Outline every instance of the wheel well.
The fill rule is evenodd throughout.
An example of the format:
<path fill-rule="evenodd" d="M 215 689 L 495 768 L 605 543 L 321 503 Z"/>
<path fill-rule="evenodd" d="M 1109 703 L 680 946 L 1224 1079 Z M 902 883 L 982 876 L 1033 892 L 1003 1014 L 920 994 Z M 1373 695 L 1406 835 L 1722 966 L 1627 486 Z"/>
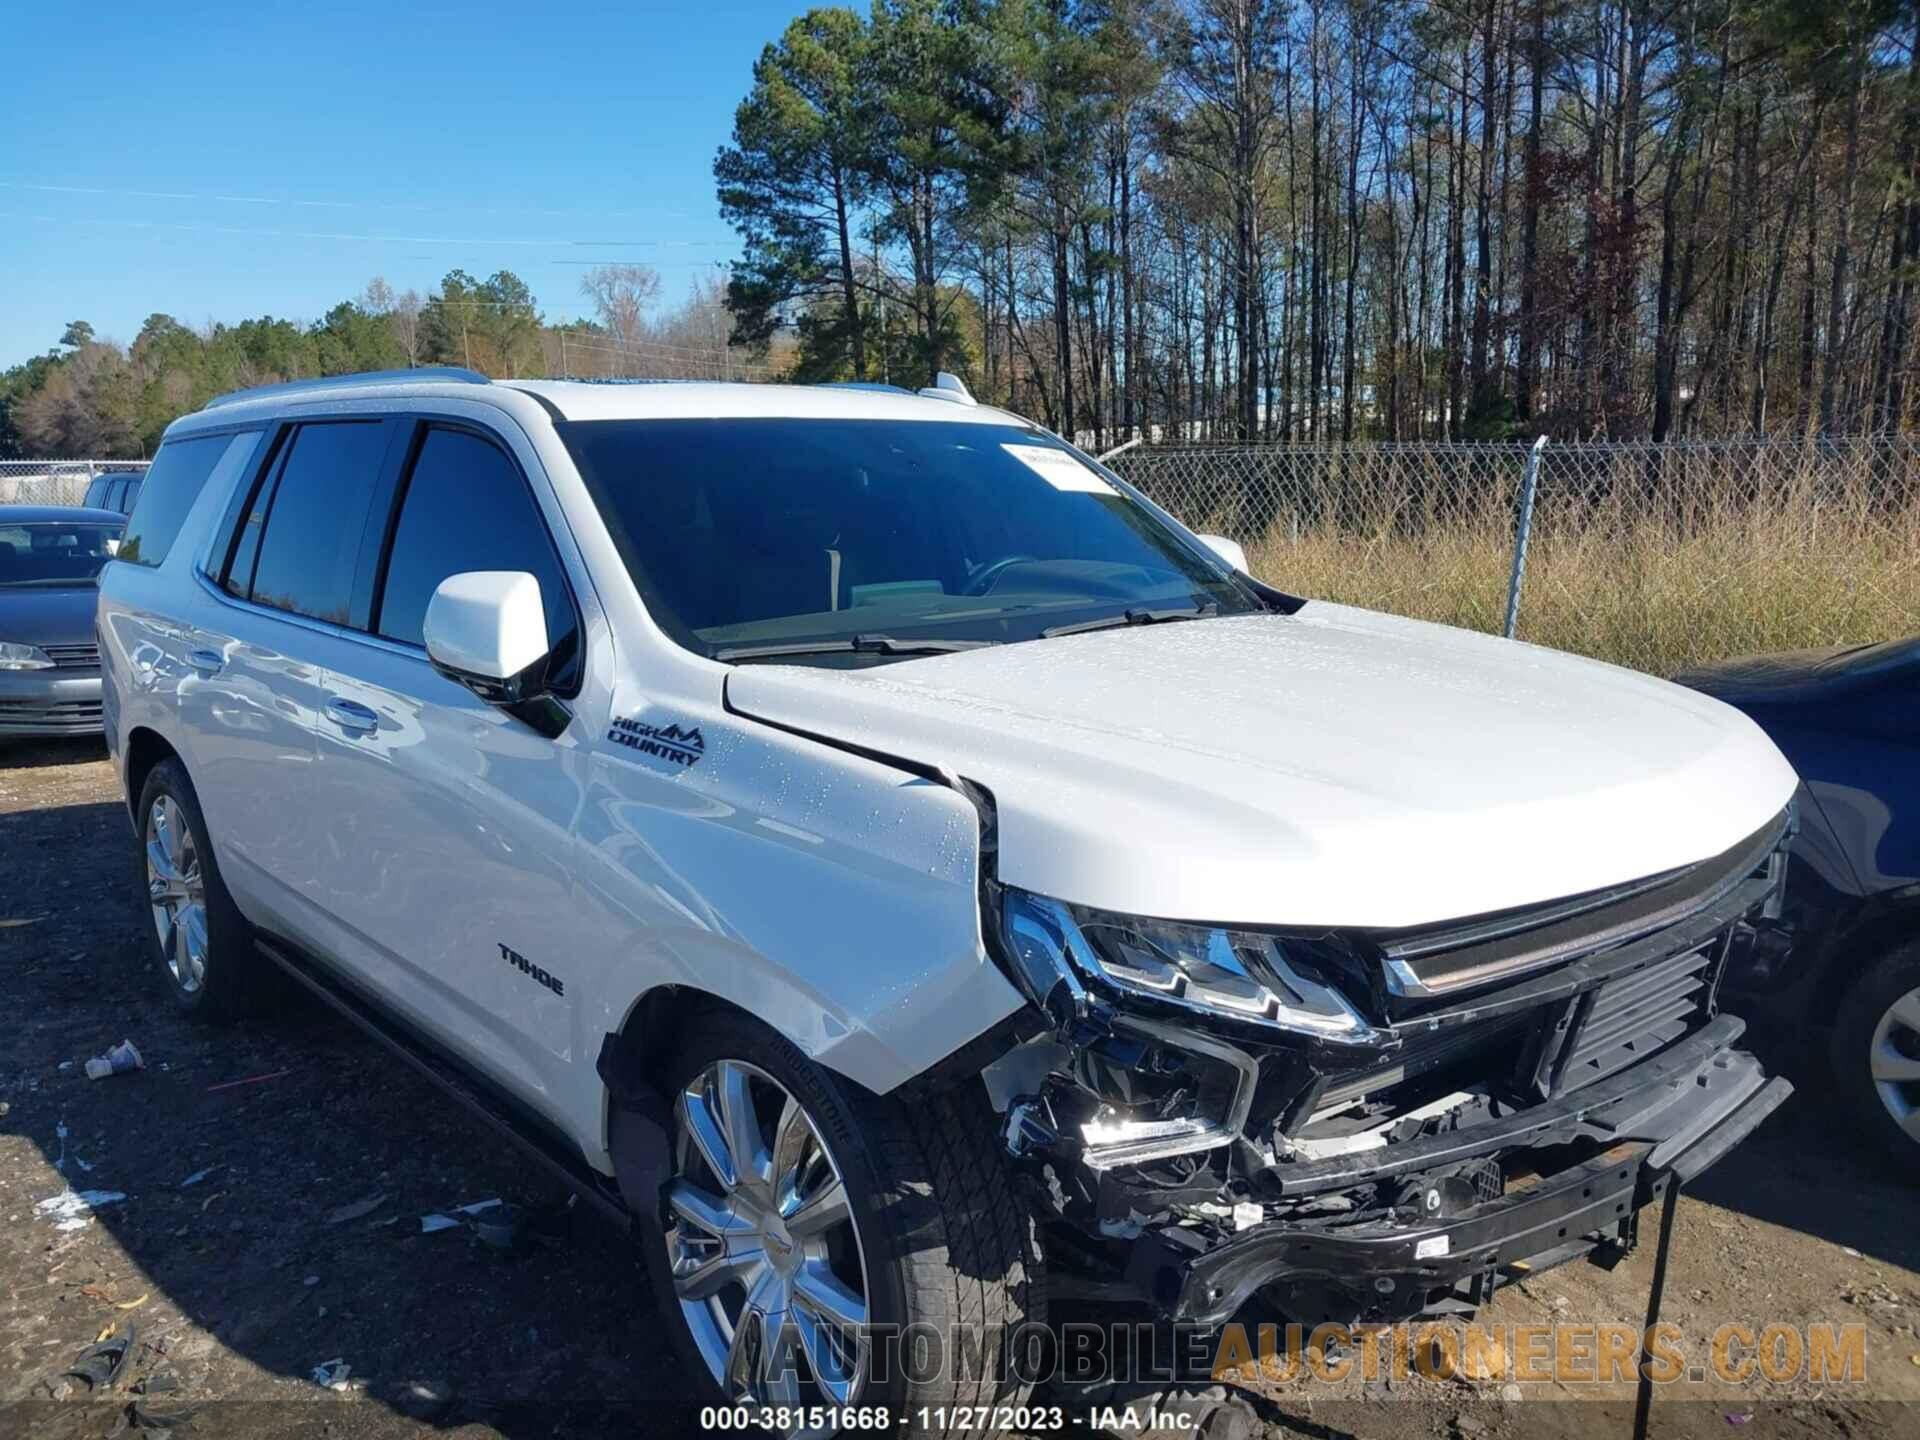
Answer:
<path fill-rule="evenodd" d="M 603 1083 L 603 1140 L 623 1197 L 641 1224 L 659 1224 L 648 1197 L 657 1197 L 668 1173 L 672 1110 L 660 1064 L 677 1033 L 703 1012 L 728 1011 L 749 1014 L 719 997 L 689 987 L 665 985 L 646 992 L 632 1006 L 620 1030 L 605 1036 L 596 1067 Z"/>
<path fill-rule="evenodd" d="M 1836 929 L 1822 952 L 1821 974 L 1823 979 L 1834 983 L 1819 983 L 1812 992 L 1812 1022 L 1817 1025 L 1831 1024 L 1842 998 L 1858 974 L 1903 944 L 1912 942 L 1920 933 L 1920 896 L 1913 896 L 1888 907 L 1870 907 L 1846 925 Z"/>
<path fill-rule="evenodd" d="M 747 1011 L 711 993 L 680 985 L 661 985 L 645 993 L 632 1006 L 619 1032 L 608 1036 L 598 1068 L 612 1098 L 637 1085 L 662 1093 L 666 1078 L 660 1073 L 660 1063 L 673 1038 L 701 1011 L 732 1011 L 758 1020 Z"/>
<path fill-rule="evenodd" d="M 145 727 L 137 727 L 128 734 L 126 749 L 126 797 L 130 812 L 137 810 L 139 799 L 147 779 L 154 767 L 167 758 L 177 758 L 177 753 L 170 744 L 155 731 Z"/>

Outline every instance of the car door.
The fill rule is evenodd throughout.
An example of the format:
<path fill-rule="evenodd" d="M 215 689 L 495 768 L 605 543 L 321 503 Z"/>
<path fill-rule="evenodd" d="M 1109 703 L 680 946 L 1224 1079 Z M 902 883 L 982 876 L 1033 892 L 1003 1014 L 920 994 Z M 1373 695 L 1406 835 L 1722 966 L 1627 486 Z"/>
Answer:
<path fill-rule="evenodd" d="M 325 647 L 314 806 L 324 907 L 337 926 L 334 950 L 431 1036 L 559 1120 L 562 1108 L 553 1093 L 564 1069 L 583 1058 L 584 1042 L 566 986 L 573 836 L 580 795 L 580 721 L 554 739 L 541 735 L 435 671 L 424 650 L 421 628 L 433 590 L 450 574 L 476 570 L 527 571 L 541 582 L 550 640 L 569 656 L 563 688 L 578 687 L 582 627 L 576 601 L 527 473 L 538 465 L 529 447 L 519 458 L 500 435 L 469 424 L 415 420 L 390 505 L 385 557 L 365 633 L 330 636 Z"/>
<path fill-rule="evenodd" d="M 191 742 L 190 764 L 229 886 L 251 918 L 298 942 L 314 943 L 315 835 L 312 817 L 316 719 L 322 699 L 320 646 L 329 630 L 350 624 L 367 517 L 393 432 L 391 421 L 376 419 L 304 423 L 284 429 L 270 463 L 239 498 L 230 532 L 209 560 L 209 577 L 190 613 L 178 707 Z"/>

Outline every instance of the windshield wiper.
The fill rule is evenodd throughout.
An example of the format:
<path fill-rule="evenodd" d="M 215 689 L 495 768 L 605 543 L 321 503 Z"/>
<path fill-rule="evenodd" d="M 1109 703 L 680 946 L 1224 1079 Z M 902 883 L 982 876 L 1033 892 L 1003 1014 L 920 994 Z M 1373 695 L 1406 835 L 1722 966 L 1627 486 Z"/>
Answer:
<path fill-rule="evenodd" d="M 1167 608 L 1131 608 L 1119 614 L 1047 628 L 1041 631 L 1042 638 L 1051 638 L 1078 633 L 1137 625 L 1204 618 L 1216 615 L 1220 609 L 1217 603 L 1210 601 L 1191 606 Z"/>
<path fill-rule="evenodd" d="M 807 641 L 724 648 L 713 653 L 713 659 L 728 662 L 806 655 L 856 652 L 889 655 L 937 654 L 972 650 L 1002 643 L 994 640 L 976 639 L 969 640 L 901 639 L 882 634 L 864 633 L 847 639 Z"/>

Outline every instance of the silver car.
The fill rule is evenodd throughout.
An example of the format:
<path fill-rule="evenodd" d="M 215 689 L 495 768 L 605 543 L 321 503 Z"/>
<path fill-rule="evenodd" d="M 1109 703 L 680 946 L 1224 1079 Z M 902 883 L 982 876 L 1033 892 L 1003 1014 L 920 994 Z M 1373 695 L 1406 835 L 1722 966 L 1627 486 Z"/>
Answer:
<path fill-rule="evenodd" d="M 99 573 L 114 555 L 125 526 L 124 517 L 114 511 L 74 507 L 10 506 L 0 510 L 0 737 L 98 734 L 102 728 L 101 681 L 95 622 Z"/>

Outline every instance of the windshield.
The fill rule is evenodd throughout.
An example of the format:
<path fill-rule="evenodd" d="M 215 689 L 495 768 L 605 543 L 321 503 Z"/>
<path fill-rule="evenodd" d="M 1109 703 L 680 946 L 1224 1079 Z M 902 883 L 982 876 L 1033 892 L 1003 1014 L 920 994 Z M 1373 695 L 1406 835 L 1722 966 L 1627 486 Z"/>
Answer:
<path fill-rule="evenodd" d="M 99 573 L 112 556 L 111 543 L 119 538 L 122 527 L 108 524 L 55 522 L 9 523 L 0 516 L 0 588 L 95 586 Z"/>
<path fill-rule="evenodd" d="M 1029 639 L 1080 623 L 1252 612 L 1263 605 L 1224 563 L 1179 534 L 1049 434 L 1015 424 L 771 418 L 759 419 L 568 422 L 558 426 L 653 617 L 684 646 L 728 660 L 763 647 L 804 663 L 863 663 L 941 648 Z"/>

